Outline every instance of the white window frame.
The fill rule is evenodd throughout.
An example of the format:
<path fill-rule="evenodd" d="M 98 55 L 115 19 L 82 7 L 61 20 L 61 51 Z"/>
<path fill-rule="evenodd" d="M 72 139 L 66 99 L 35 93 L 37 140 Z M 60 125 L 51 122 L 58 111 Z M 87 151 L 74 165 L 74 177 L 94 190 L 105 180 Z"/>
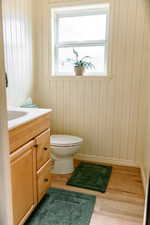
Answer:
<path fill-rule="evenodd" d="M 84 77 L 87 76 L 92 76 L 90 77 L 96 76 L 100 77 L 109 75 L 108 74 L 108 50 L 109 22 L 109 4 L 102 4 L 98 5 L 94 5 L 81 7 L 71 7 L 59 8 L 51 9 L 52 21 L 52 28 L 53 36 L 52 41 L 53 39 L 53 44 L 52 49 L 53 47 L 52 71 L 52 75 L 55 76 L 74 76 L 74 74 L 67 73 L 58 71 L 58 49 L 60 48 L 71 47 L 73 48 L 78 47 L 82 47 L 87 46 L 85 47 L 96 46 L 103 46 L 105 47 L 104 60 L 104 71 L 100 73 L 101 72 L 93 72 L 85 74 Z M 102 15 L 105 14 L 106 16 L 106 36 L 105 40 L 96 40 L 80 41 L 60 42 L 59 43 L 58 38 L 59 18 L 66 17 L 84 16 L 87 15 Z"/>

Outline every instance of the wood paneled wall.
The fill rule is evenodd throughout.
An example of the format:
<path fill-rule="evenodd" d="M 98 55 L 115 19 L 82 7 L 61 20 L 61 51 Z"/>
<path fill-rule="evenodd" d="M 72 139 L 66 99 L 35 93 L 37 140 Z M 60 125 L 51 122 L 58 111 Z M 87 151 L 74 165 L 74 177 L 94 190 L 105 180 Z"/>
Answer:
<path fill-rule="evenodd" d="M 43 107 L 49 107 L 53 109 L 52 123 L 53 127 L 53 133 L 60 133 L 76 135 L 83 137 L 84 141 L 79 157 L 102 161 L 112 162 L 120 164 L 133 165 L 138 165 L 141 160 L 141 152 L 144 146 L 145 112 L 145 104 L 141 104 L 143 100 L 143 84 L 145 68 L 144 36 L 146 35 L 145 25 L 145 5 L 143 0 L 123 0 L 93 1 L 93 3 L 109 2 L 111 8 L 110 31 L 110 49 L 109 56 L 111 60 L 111 74 L 112 78 L 102 78 L 98 79 L 90 78 L 51 78 L 49 67 L 51 58 L 49 54 L 49 47 L 51 43 L 49 28 L 50 27 L 49 8 L 49 2 L 57 7 L 65 5 L 84 4 L 92 2 L 84 0 L 77 1 L 61 0 L 47 2 L 49 0 L 36 0 L 35 17 L 35 47 L 36 65 L 35 69 L 36 85 L 36 93 L 34 97 L 37 104 Z"/>
<path fill-rule="evenodd" d="M 9 86 L 7 91 L 8 99 L 8 105 L 19 105 L 23 103 L 26 98 L 32 95 L 33 72 L 32 47 L 32 0 L 2 0 L 3 12 L 3 21 L 4 39 L 5 61 L 5 66 L 9 81 Z"/>

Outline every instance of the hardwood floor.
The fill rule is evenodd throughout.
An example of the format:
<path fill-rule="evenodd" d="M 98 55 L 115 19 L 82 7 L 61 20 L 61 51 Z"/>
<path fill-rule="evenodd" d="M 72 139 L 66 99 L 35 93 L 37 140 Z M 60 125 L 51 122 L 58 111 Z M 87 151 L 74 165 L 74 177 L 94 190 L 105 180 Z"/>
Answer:
<path fill-rule="evenodd" d="M 144 195 L 142 183 L 140 173 L 140 169 L 136 168 L 127 167 L 121 166 L 113 166 L 112 175 L 106 193 L 101 193 L 94 191 L 69 186 L 65 184 L 68 179 L 71 175 L 52 175 L 52 187 L 55 187 L 73 191 L 96 195 L 96 203 L 90 224 L 91 225 L 142 225 L 143 220 L 144 202 Z M 75 161 L 75 165 L 76 167 L 80 161 Z"/>

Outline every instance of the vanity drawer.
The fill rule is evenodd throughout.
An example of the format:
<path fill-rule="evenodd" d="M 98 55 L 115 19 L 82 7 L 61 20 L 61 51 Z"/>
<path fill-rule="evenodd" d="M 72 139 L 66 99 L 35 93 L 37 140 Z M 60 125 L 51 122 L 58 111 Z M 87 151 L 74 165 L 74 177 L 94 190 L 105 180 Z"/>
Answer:
<path fill-rule="evenodd" d="M 35 141 L 37 149 L 37 170 L 39 170 L 50 158 L 50 129 L 47 130 L 37 137 L 36 137 Z"/>
<path fill-rule="evenodd" d="M 38 202 L 39 202 L 48 190 L 48 189 L 50 186 L 50 159 L 37 173 L 38 190 Z"/>
<path fill-rule="evenodd" d="M 9 137 L 10 149 L 10 153 L 11 153 L 15 151 L 20 147 L 27 143 L 34 138 L 39 134 L 41 133 L 50 127 L 50 113 L 48 113 L 46 114 L 26 123 L 22 125 L 18 126 L 15 128 L 11 130 L 9 130 Z"/>

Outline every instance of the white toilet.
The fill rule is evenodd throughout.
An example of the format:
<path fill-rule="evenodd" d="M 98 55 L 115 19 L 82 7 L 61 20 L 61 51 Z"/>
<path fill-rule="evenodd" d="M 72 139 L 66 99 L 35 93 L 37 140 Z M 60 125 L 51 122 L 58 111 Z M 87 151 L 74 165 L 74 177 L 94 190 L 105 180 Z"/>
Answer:
<path fill-rule="evenodd" d="M 73 158 L 74 154 L 78 152 L 83 141 L 83 139 L 79 137 L 72 136 L 66 135 L 52 135 L 51 138 L 51 154 L 52 158 L 54 161 L 54 167 L 52 171 L 52 173 L 57 174 L 65 174 L 72 173 L 74 169 L 73 162 Z"/>

